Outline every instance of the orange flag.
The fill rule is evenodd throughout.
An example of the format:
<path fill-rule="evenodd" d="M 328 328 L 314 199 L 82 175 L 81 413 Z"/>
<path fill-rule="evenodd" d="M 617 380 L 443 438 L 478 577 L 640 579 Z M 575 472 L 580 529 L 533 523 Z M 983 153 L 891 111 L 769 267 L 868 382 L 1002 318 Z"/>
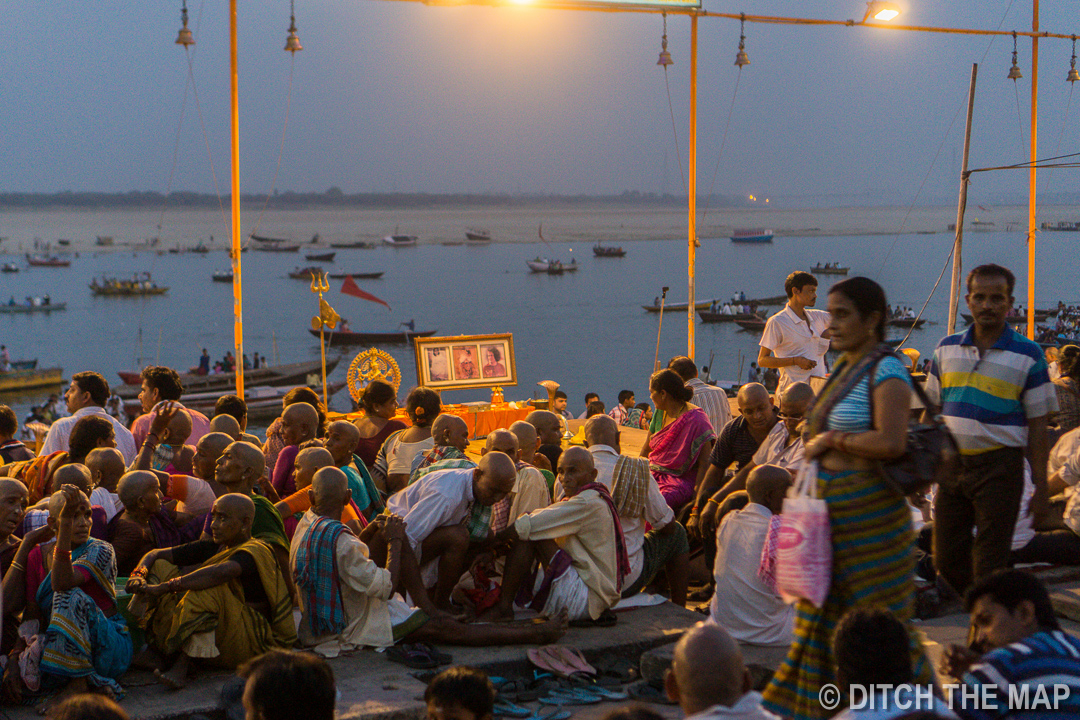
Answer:
<path fill-rule="evenodd" d="M 390 305 L 385 301 L 373 295 L 362 290 L 355 282 L 351 275 L 347 275 L 344 280 L 341 290 L 342 293 L 386 306 L 388 310 L 391 309 Z"/>

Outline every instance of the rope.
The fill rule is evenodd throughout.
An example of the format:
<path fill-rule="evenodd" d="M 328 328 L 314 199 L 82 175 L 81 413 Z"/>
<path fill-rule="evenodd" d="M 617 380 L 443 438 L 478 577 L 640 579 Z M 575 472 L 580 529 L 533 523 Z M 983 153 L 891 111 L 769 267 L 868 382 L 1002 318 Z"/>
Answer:
<path fill-rule="evenodd" d="M 679 144 L 675 120 L 668 76 L 668 67 L 663 65 L 665 85 L 671 120 L 674 140 L 677 157 L 679 165 L 680 176 L 684 191 L 688 192 L 687 183 L 687 177 L 683 168 L 681 152 Z"/>
<path fill-rule="evenodd" d="M 276 189 L 276 183 L 278 179 L 289 120 L 291 104 L 291 95 L 293 83 L 293 77 L 295 62 L 295 53 L 290 53 L 291 57 L 290 62 L 290 68 L 286 107 L 284 123 L 274 177 L 272 183 L 271 189 L 267 194 L 262 208 L 256 220 L 251 234 L 257 234 L 271 197 Z"/>
<path fill-rule="evenodd" d="M 728 114 L 723 133 L 719 152 L 706 196 L 706 204 L 703 204 L 701 220 L 701 226 L 704 227 L 705 220 L 708 210 L 707 201 L 712 195 L 719 168 L 725 147 L 732 116 L 741 78 L 742 66 L 739 66 L 733 94 L 730 105 Z"/>
<path fill-rule="evenodd" d="M 1016 104 L 1018 115 L 1018 124 L 1021 142 L 1021 156 L 1023 156 L 1023 150 L 1026 143 L 1026 139 L 1018 91 L 1018 84 L 1014 79 L 1014 93 L 1016 100 Z"/>
<path fill-rule="evenodd" d="M 950 249 L 942 270 L 930 293 L 924 302 L 919 312 L 904 338 L 896 347 L 898 351 L 907 341 L 918 324 L 929 302 L 934 295 L 946 271 L 949 267 L 952 259 L 955 248 L 955 243 L 950 245 Z"/>
<path fill-rule="evenodd" d="M 174 145 L 174 149 L 173 158 L 161 211 L 157 225 L 159 236 L 162 229 L 163 220 L 166 212 L 170 196 L 178 160 L 178 156 L 181 136 L 180 134 L 183 122 L 188 94 L 189 83 L 186 77 L 182 100 L 176 132 L 176 139 Z"/>

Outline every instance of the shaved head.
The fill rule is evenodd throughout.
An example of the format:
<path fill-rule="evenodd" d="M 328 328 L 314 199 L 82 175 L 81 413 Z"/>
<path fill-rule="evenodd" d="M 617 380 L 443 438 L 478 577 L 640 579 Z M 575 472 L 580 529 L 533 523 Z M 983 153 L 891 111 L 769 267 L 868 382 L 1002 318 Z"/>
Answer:
<path fill-rule="evenodd" d="M 616 449 L 619 449 L 619 432 L 617 423 L 612 417 L 601 414 L 592 416 L 585 422 L 585 442 L 587 447 L 595 445 L 606 445 Z"/>
<path fill-rule="evenodd" d="M 527 461 L 531 461 L 532 456 L 535 452 L 538 444 L 538 437 L 536 429 L 531 423 L 523 421 L 517 421 L 512 423 L 509 429 L 517 438 L 521 454 L 525 457 Z"/>
<path fill-rule="evenodd" d="M 789 402 L 803 405 L 807 404 L 814 399 L 815 394 L 812 388 L 808 383 L 802 382 L 796 382 L 786 387 L 781 396 L 781 403 Z"/>
<path fill-rule="evenodd" d="M 124 474 L 117 486 L 117 493 L 126 509 L 134 509 L 138 502 L 149 490 L 159 488 L 159 482 L 156 475 L 149 471 L 134 471 Z"/>
<path fill-rule="evenodd" d="M 313 507 L 324 508 L 328 505 L 334 506 L 344 504 L 349 496 L 349 491 L 347 477 L 343 471 L 335 467 L 324 467 L 315 473 L 311 486 L 314 497 Z"/>
<path fill-rule="evenodd" d="M 780 512 L 783 500 L 792 482 L 792 475 L 785 469 L 775 465 L 763 465 L 755 467 L 749 474 L 746 484 L 746 490 L 751 502 L 767 507 L 772 512 L 776 515 Z"/>
<path fill-rule="evenodd" d="M 234 493 L 230 493 L 217 498 L 213 505 L 214 510 L 220 513 L 229 515 L 239 519 L 253 520 L 255 515 L 255 505 L 251 498 L 245 495 Z"/>
<path fill-rule="evenodd" d="M 516 460 L 519 456 L 519 444 L 517 436 L 507 429 L 497 429 L 488 435 L 485 442 L 484 455 L 492 451 L 497 451 L 505 454 Z"/>
<path fill-rule="evenodd" d="M 50 498 L 48 504 L 49 517 L 52 519 L 59 519 L 61 513 L 66 503 L 63 492 L 57 490 Z M 86 493 L 80 492 L 81 501 L 85 503 L 89 508 L 89 500 Z"/>
<path fill-rule="evenodd" d="M 237 440 L 224 432 L 214 431 L 206 434 L 198 441 L 197 448 L 204 450 L 208 456 L 215 458 L 219 457 L 226 447 Z"/>
<path fill-rule="evenodd" d="M 436 446 L 446 446 L 455 447 L 464 452 L 469 442 L 469 433 L 468 426 L 464 420 L 457 416 L 444 413 L 437 416 L 432 425 L 432 436 Z"/>
<path fill-rule="evenodd" d="M 226 414 L 217 414 L 210 422 L 210 431 L 225 434 L 235 440 L 241 439 L 241 429 L 238 421 L 230 415 Z"/>
<path fill-rule="evenodd" d="M 319 426 L 319 415 L 315 407 L 307 403 L 300 402 L 287 405 L 281 417 L 281 430 L 284 438 L 288 444 L 299 444 L 305 441 L 316 437 Z"/>
<path fill-rule="evenodd" d="M 318 470 L 334 466 L 334 460 L 330 452 L 322 447 L 310 447 L 302 450 L 298 453 L 294 461 L 295 473 L 295 483 L 298 490 L 306 487 L 311 484 L 314 476 Z"/>
<path fill-rule="evenodd" d="M 516 481 L 517 471 L 515 461 L 508 455 L 502 452 L 493 450 L 484 454 L 481 458 L 477 468 L 473 472 L 473 489 L 475 499 L 481 504 L 487 506 L 493 505 L 501 500 L 513 490 Z"/>
<path fill-rule="evenodd" d="M 87 455 L 85 463 L 91 473 L 93 485 L 105 488 L 108 492 L 116 492 L 117 483 L 126 470 L 124 458 L 120 451 L 113 448 L 99 448 L 92 451 Z"/>
<path fill-rule="evenodd" d="M 232 442 L 229 446 L 237 458 L 244 466 L 253 470 L 256 476 L 261 476 L 265 469 L 265 457 L 261 449 L 250 443 L 242 441 Z"/>
<path fill-rule="evenodd" d="M 759 383 L 749 383 L 740 387 L 737 396 L 737 403 L 740 408 L 745 404 L 751 404 L 763 399 L 767 401 L 769 398 L 769 393 L 765 386 Z"/>
<path fill-rule="evenodd" d="M 29 495 L 27 487 L 21 481 L 10 478 L 0 478 L 0 497 L 8 496 L 13 493 L 27 496 Z"/>
<path fill-rule="evenodd" d="M 750 688 L 751 682 L 738 643 L 719 625 L 706 621 L 698 623 L 686 632 L 675 647 L 670 678 L 668 682 L 668 694 L 678 701 L 685 715 L 695 714 L 715 705 L 730 707 L 736 704 Z M 703 672 L 701 668 L 709 668 L 709 672 Z"/>
<path fill-rule="evenodd" d="M 185 444 L 192 432 L 193 427 L 191 418 L 189 414 L 186 410 L 182 410 L 177 411 L 167 426 L 167 440 L 169 445 L 177 446 Z"/>
<path fill-rule="evenodd" d="M 53 475 L 52 482 L 53 487 L 57 490 L 63 485 L 68 484 L 78 487 L 83 493 L 88 495 L 91 491 L 92 477 L 89 469 L 84 465 L 80 463 L 75 463 L 62 466 Z"/>
<path fill-rule="evenodd" d="M 561 432 L 561 424 L 558 417 L 555 413 L 544 410 L 537 410 L 528 414 L 526 418 L 526 422 L 534 426 L 541 437 L 550 432 Z"/>

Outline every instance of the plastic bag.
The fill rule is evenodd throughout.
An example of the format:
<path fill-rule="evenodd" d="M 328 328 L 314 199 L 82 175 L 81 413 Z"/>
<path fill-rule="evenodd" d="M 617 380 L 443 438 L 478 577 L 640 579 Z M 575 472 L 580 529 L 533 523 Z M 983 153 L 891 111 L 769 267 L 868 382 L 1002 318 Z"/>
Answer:
<path fill-rule="evenodd" d="M 805 461 L 800 468 L 789 495 L 783 501 L 780 533 L 778 543 L 776 575 L 777 590 L 787 603 L 804 599 L 819 607 L 824 603 L 830 589 L 832 564 L 831 532 L 826 502 L 816 496 L 818 467 L 816 461 Z"/>

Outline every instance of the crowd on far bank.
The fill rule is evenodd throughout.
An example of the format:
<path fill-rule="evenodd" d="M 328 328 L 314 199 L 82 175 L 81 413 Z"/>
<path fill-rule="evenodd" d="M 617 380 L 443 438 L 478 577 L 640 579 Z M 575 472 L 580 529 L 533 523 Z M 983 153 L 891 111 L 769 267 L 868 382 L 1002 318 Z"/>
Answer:
<path fill-rule="evenodd" d="M 19 440 L 15 413 L 0 405 L 0 563 L 3 601 L 1 701 L 36 704 L 57 717 L 82 702 L 115 708 L 88 694 L 122 699 L 128 669 L 150 669 L 162 686 L 181 689 L 203 668 L 241 671 L 248 717 L 333 716 L 334 678 L 325 661 L 375 647 L 409 667 L 436 667 L 440 645 L 550 645 L 574 626 L 602 631 L 620 621 L 614 610 L 647 592 L 680 606 L 700 599 L 707 617 L 679 640 L 664 692 L 694 718 L 914 717 L 900 704 L 873 710 L 823 705 L 823 688 L 900 684 L 939 698 L 924 717 L 994 717 L 945 696 L 942 680 L 957 680 L 953 698 L 985 688 L 1035 687 L 1051 681 L 1070 689 L 1063 712 L 1080 714 L 1080 640 L 1061 630 L 1044 584 L 1020 564 L 1080 565 L 1080 435 L 1059 398 L 1075 389 L 1077 352 L 1066 347 L 1057 359 L 1055 382 L 1042 349 L 1007 326 L 1015 279 L 1005 267 L 983 264 L 966 278 L 973 326 L 941 340 L 917 388 L 910 361 L 883 343 L 889 308 L 883 288 L 867 278 L 851 277 L 832 286 L 820 311 L 814 275 L 795 271 L 786 280 L 787 305 L 767 321 L 755 367 L 778 373 L 776 393 L 755 381 L 741 385 L 732 405 L 689 357 L 676 356 L 648 378 L 648 404 L 624 389 L 609 408 L 587 396 L 580 445 L 565 440 L 572 417 L 565 396 L 470 445 L 469 429 L 428 387 L 409 390 L 401 418 L 396 389 L 377 379 L 365 386 L 357 416 L 332 418 L 309 387 L 294 388 L 262 438 L 249 432 L 244 398 L 224 393 L 209 416 L 183 406 L 184 387 L 176 370 L 155 365 L 142 370 L 141 415 L 128 424 L 105 411 L 112 389 L 96 371 L 76 372 L 37 452 Z M 791 501 L 812 494 L 824 504 L 828 547 L 816 550 L 832 569 L 819 585 L 793 597 L 783 551 Z M 909 452 L 909 425 L 942 417 L 959 457 L 938 464 L 937 483 L 902 490 L 882 467 Z M 489 720 L 496 694 L 487 677 L 456 667 L 432 679 L 425 698 L 432 720 Z M 963 610 L 971 615 L 970 644 L 947 648 L 935 671 L 911 622 L 917 617 Z M 753 690 L 740 647 L 787 647 L 787 657 L 760 693 Z M 703 557 L 712 579 L 690 588 L 694 557 Z M 623 447 L 629 428 L 643 439 L 639 450 Z M 647 710 L 630 708 L 617 717 L 647 718 Z"/>

